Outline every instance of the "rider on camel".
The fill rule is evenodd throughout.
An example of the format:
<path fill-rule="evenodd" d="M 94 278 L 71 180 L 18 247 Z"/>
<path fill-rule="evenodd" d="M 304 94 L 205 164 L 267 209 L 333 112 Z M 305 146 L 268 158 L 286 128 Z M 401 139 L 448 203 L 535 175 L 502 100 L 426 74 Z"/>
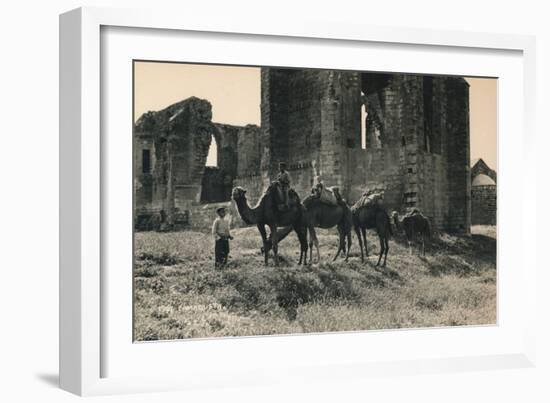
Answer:
<path fill-rule="evenodd" d="M 290 184 L 291 180 L 289 172 L 287 170 L 287 165 L 283 162 L 279 162 L 279 172 L 277 178 L 278 181 L 281 185 L 283 197 L 283 207 L 288 210 L 289 207 L 289 194 Z"/>

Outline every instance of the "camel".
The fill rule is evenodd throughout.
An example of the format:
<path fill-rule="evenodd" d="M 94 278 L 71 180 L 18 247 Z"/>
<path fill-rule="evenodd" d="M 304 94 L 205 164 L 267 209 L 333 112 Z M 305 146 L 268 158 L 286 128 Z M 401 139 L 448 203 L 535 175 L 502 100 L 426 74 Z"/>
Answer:
<path fill-rule="evenodd" d="M 384 255 L 384 260 L 382 266 L 386 266 L 386 261 L 389 248 L 389 238 L 393 235 L 390 218 L 386 211 L 378 205 L 361 205 L 357 202 L 351 209 L 353 221 L 353 226 L 359 241 L 359 245 L 361 250 L 361 261 L 364 262 L 365 254 L 368 259 L 368 254 L 366 234 L 366 229 L 375 229 L 378 235 L 380 243 L 380 253 L 376 266 L 380 265 L 382 255 Z"/>
<path fill-rule="evenodd" d="M 431 227 L 429 219 L 420 212 L 419 210 L 415 209 L 410 214 L 406 215 L 401 219 L 396 211 L 392 212 L 392 217 L 395 225 L 398 230 L 403 230 L 406 236 L 409 248 L 409 253 L 411 253 L 411 243 L 417 240 L 417 236 L 420 236 L 422 245 L 422 255 L 425 256 L 425 239 L 431 239 Z"/>
<path fill-rule="evenodd" d="M 305 210 L 297 194 L 292 189 L 289 193 L 290 200 L 288 210 L 279 211 L 279 207 L 282 203 L 282 193 L 281 185 L 277 182 L 272 182 L 254 209 L 249 206 L 246 197 L 246 190 L 241 187 L 235 187 L 232 192 L 232 197 L 236 204 L 239 213 L 241 217 L 246 224 L 256 224 L 262 238 L 263 244 L 262 250 L 264 254 L 264 260 L 266 267 L 268 264 L 268 258 L 269 250 L 273 249 L 275 265 L 278 266 L 278 242 L 284 238 L 288 233 L 294 230 L 298 237 L 301 249 L 299 264 L 307 264 L 307 231 L 305 221 Z M 269 226 L 270 234 L 269 239 L 267 236 L 265 225 Z M 278 227 L 288 227 L 284 230 L 278 232 Z"/>
<path fill-rule="evenodd" d="M 322 202 L 319 198 L 314 195 L 310 195 L 304 199 L 303 204 L 306 211 L 306 222 L 310 237 L 309 243 L 310 253 L 310 262 L 312 261 L 313 247 L 314 244 L 317 252 L 317 260 L 320 261 L 319 242 L 316 235 L 315 227 L 323 228 L 327 229 L 336 226 L 338 230 L 339 238 L 339 248 L 332 261 L 337 259 L 341 252 L 345 252 L 345 260 L 348 261 L 349 255 L 349 251 L 351 247 L 351 235 L 352 221 L 351 212 L 344 200 L 336 205 L 332 205 Z M 347 249 L 346 246 L 346 238 L 347 240 Z"/>

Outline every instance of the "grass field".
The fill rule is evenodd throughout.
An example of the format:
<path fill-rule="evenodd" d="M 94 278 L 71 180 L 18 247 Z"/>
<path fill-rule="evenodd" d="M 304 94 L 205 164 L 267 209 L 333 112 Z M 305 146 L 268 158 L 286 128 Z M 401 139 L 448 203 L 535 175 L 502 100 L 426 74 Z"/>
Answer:
<path fill-rule="evenodd" d="M 496 323 L 496 228 L 491 226 L 478 226 L 472 228 L 472 236 L 439 235 L 428 248 L 424 259 L 416 251 L 411 254 L 401 238 L 391 239 L 386 269 L 375 267 L 378 242 L 374 233 L 369 233 L 369 261 L 361 264 L 357 240 L 354 235 L 351 260 L 331 263 L 331 256 L 336 251 L 337 241 L 336 231 L 319 230 L 322 263 L 305 267 L 296 265 L 299 255 L 298 243 L 294 233 L 280 244 L 280 267 L 264 266 L 260 251 L 261 241 L 256 228 L 234 229 L 229 264 L 222 270 L 214 270 L 212 237 L 198 232 L 157 233 L 151 232 L 136 233 L 134 278 L 135 292 L 134 312 L 135 320 L 135 339 L 140 341 L 191 338 L 381 329 L 487 324 Z"/>

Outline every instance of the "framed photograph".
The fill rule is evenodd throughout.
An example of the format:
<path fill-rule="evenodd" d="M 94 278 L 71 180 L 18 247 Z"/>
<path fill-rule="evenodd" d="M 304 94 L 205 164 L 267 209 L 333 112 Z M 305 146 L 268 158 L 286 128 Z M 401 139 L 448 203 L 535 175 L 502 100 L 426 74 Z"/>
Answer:
<path fill-rule="evenodd" d="M 330 381 L 349 377 L 534 366 L 535 262 L 527 247 L 536 222 L 526 194 L 515 185 L 530 181 L 516 169 L 518 158 L 528 160 L 533 147 L 534 38 L 524 36 L 384 28 L 303 20 L 282 27 L 268 21 L 216 20 L 146 11 L 87 9 L 73 10 L 60 16 L 60 187 L 61 219 L 60 308 L 60 383 L 65 390 L 84 395 L 292 382 L 295 378 Z"/>

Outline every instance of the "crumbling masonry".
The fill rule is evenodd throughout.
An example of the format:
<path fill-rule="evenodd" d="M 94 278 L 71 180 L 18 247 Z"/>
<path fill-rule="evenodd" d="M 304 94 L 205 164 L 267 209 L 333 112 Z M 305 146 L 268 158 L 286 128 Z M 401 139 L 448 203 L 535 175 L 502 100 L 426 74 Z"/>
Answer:
<path fill-rule="evenodd" d="M 471 172 L 471 221 L 473 225 L 496 225 L 497 221 L 497 173 L 487 165 L 483 159 L 479 159 L 472 165 Z"/>
<path fill-rule="evenodd" d="M 206 100 L 191 98 L 160 111 L 146 113 L 136 122 L 134 137 L 136 228 L 158 227 L 160 222 L 176 227 L 201 226 L 203 215 L 211 217 L 207 207 L 213 202 L 230 201 L 230 188 L 237 185 L 245 187 L 253 204 L 277 174 L 278 163 L 285 160 L 290 169 L 292 184 L 302 198 L 309 194 L 312 186 L 319 180 L 328 186 L 339 186 L 345 198 L 352 204 L 367 189 L 384 190 L 387 210 L 406 211 L 416 207 L 422 210 L 438 229 L 456 232 L 469 232 L 471 217 L 470 200 L 469 99 L 468 84 L 463 78 L 454 77 L 368 73 L 326 70 L 309 70 L 262 68 L 261 79 L 261 128 L 251 125 L 243 127 L 218 124 L 211 121 L 211 106 Z M 204 167 L 212 137 L 218 145 L 218 168 Z"/>

